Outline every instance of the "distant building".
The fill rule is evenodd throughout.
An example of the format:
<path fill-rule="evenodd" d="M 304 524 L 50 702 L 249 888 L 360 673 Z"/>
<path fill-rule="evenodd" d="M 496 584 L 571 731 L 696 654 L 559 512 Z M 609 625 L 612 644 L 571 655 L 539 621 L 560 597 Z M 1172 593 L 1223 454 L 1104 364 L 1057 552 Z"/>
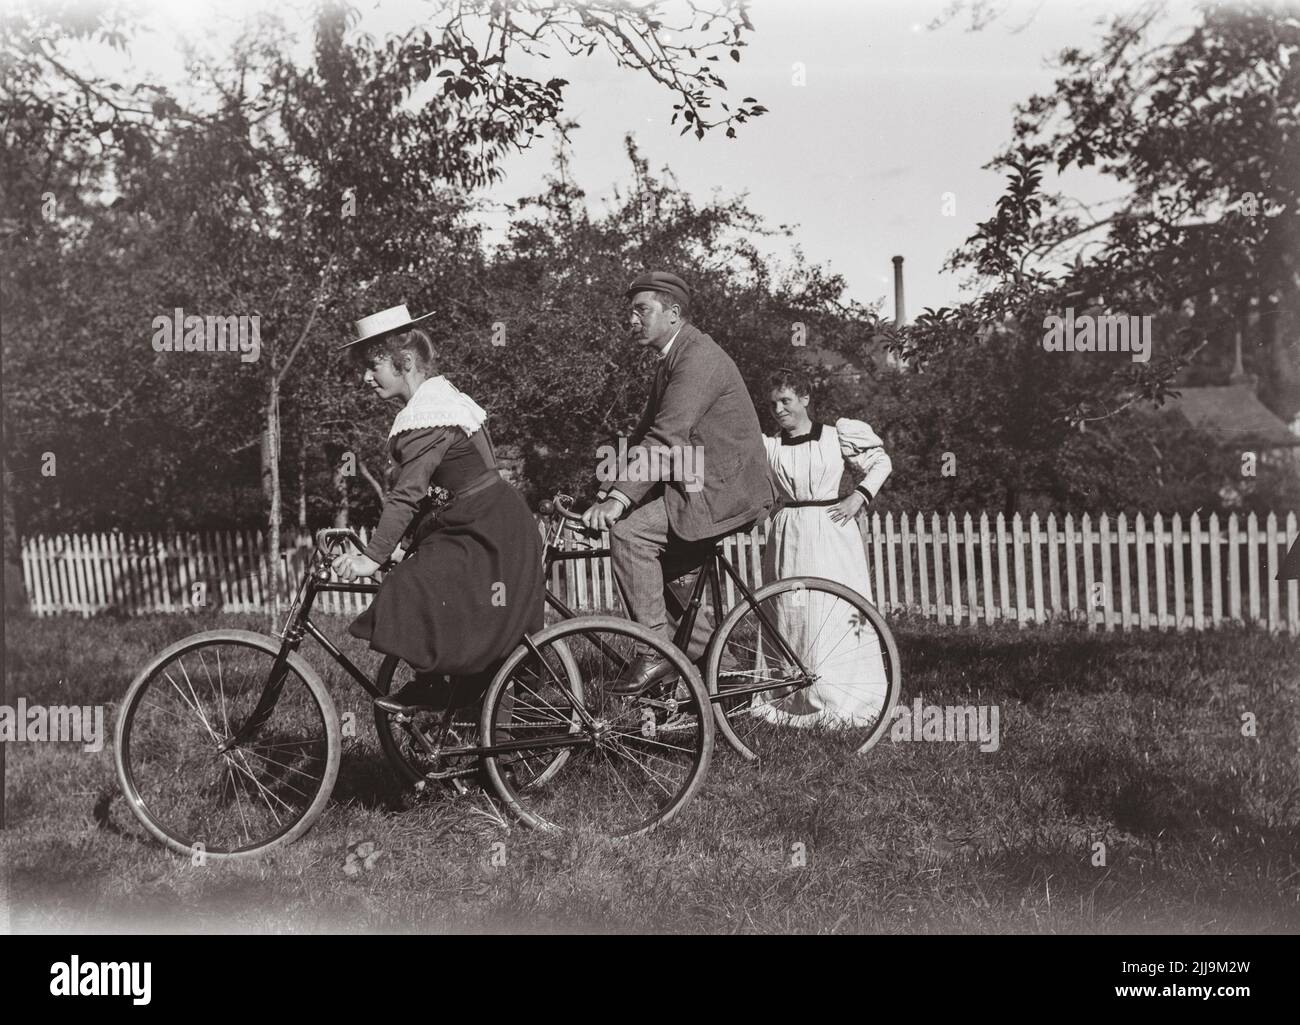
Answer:
<path fill-rule="evenodd" d="M 871 377 L 868 368 L 833 350 L 818 346 L 798 346 L 792 360 L 811 377 L 829 384 L 865 384 Z M 877 370 L 906 368 L 906 363 L 888 349 L 883 341 L 875 340 L 864 348 L 868 366 Z M 903 285 L 903 256 L 893 256 L 895 312 L 892 324 L 896 331 L 906 325 Z"/>
<path fill-rule="evenodd" d="M 1177 417 L 1205 435 L 1217 449 L 1238 454 L 1253 453 L 1258 466 L 1290 466 L 1300 470 L 1300 436 L 1292 432 L 1287 423 L 1262 404 L 1254 393 L 1252 382 L 1216 386 L 1182 386 L 1179 397 L 1167 400 L 1160 410 L 1161 415 Z M 1249 479 L 1226 481 L 1217 493 L 1227 508 L 1239 507 L 1250 488 Z"/>
<path fill-rule="evenodd" d="M 1259 454 L 1261 462 L 1293 458 L 1300 447 L 1300 416 L 1289 425 L 1260 402 L 1247 383 L 1214 387 L 1182 387 L 1179 397 L 1166 402 L 1161 409 L 1180 416 L 1193 427 L 1212 436 L 1218 445 L 1240 451 L 1253 451 Z"/>

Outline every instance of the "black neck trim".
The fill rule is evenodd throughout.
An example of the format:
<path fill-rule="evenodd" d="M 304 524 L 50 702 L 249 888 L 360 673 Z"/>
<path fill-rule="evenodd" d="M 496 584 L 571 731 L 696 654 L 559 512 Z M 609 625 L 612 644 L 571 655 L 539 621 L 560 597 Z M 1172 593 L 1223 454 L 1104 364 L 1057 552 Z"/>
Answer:
<path fill-rule="evenodd" d="M 781 435 L 781 442 L 783 446 L 791 446 L 798 445 L 820 441 L 824 425 L 819 422 L 814 422 L 811 431 L 805 434 L 791 437 L 783 428 Z"/>

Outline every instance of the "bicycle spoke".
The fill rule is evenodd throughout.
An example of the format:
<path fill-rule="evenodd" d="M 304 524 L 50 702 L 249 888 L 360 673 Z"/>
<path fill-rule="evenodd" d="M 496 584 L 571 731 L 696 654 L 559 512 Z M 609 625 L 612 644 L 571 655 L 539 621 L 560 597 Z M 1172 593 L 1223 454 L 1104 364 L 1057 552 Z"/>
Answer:
<path fill-rule="evenodd" d="M 297 774 L 308 780 L 314 781 L 318 778 L 302 770 L 286 764 L 251 748 L 239 748 L 235 750 L 245 755 L 261 759 L 263 763 L 277 769 L 283 769 Z M 300 793 L 305 795 L 305 791 L 294 791 Z"/>
<path fill-rule="evenodd" d="M 207 851 L 218 857 L 256 851 L 279 840 L 320 811 L 338 763 L 330 755 L 330 728 L 320 704 L 299 673 L 275 655 L 275 648 L 217 635 L 169 658 L 134 683 L 122 713 L 129 723 L 118 756 L 120 774 L 136 799 L 131 806 L 157 835 L 184 849 L 201 837 Z M 260 720 L 256 732 L 237 747 L 221 751 L 224 741 L 247 727 L 255 710 Z M 267 682 L 279 675 L 274 701 L 265 705 Z"/>
<path fill-rule="evenodd" d="M 770 757 L 802 751 L 809 757 L 822 757 L 831 750 L 862 751 L 877 742 L 898 695 L 896 653 L 886 643 L 866 600 L 839 585 L 811 579 L 791 578 L 730 616 L 719 648 L 723 653 L 715 667 L 719 722 L 728 741 L 747 757 Z M 760 620 L 760 609 L 784 644 L 779 644 Z M 747 692 L 727 700 L 727 690 L 743 688 Z"/>
<path fill-rule="evenodd" d="M 204 736 L 204 732 L 201 727 L 201 723 L 197 723 L 191 718 L 187 718 L 174 711 L 162 707 L 153 702 L 144 702 L 146 706 L 156 709 L 157 711 L 174 719 L 186 728 L 194 730 L 198 732 L 200 736 Z"/>
<path fill-rule="evenodd" d="M 226 698 L 222 676 L 219 650 L 216 654 L 217 668 L 217 690 L 220 700 L 220 707 L 222 720 L 226 736 L 231 736 Z M 199 655 L 201 664 L 208 677 L 210 690 L 213 685 L 211 673 L 203 657 L 201 649 Z"/>
<path fill-rule="evenodd" d="M 212 740 L 217 740 L 216 736 L 200 710 L 185 697 L 179 686 L 171 676 L 170 674 L 166 674 L 167 678 L 184 704 L 193 712 L 197 714 L 198 720 L 207 731 Z"/>
<path fill-rule="evenodd" d="M 268 808 L 279 822 L 278 816 L 267 798 L 274 797 L 281 805 L 283 809 L 290 810 L 290 805 L 277 795 L 273 794 L 256 776 L 244 758 L 245 752 L 237 749 L 236 751 L 227 753 L 227 757 L 230 763 L 244 773 L 255 785 L 259 794 Z M 231 756 L 239 756 L 237 760 Z"/>
<path fill-rule="evenodd" d="M 636 809 L 636 815 L 645 815 L 644 807 L 628 786 L 622 775 L 614 769 L 612 757 L 608 749 L 601 749 L 601 755 L 611 774 L 617 781 L 624 794 Z"/>
<path fill-rule="evenodd" d="M 665 795 L 671 795 L 672 791 L 659 780 L 671 780 L 672 777 L 665 773 L 658 773 L 651 769 L 648 764 L 642 762 L 626 744 L 615 741 L 608 746 L 623 753 L 624 758 L 634 764 L 643 771 L 650 780 L 658 786 Z"/>
<path fill-rule="evenodd" d="M 701 722 L 698 709 L 708 704 L 695 695 L 671 719 L 673 733 L 661 732 L 670 721 L 662 702 L 651 705 L 607 693 L 606 688 L 642 649 L 660 643 L 636 624 L 605 617 L 598 620 L 574 620 L 552 629 L 561 635 L 536 643 L 537 651 L 522 652 L 504 675 L 493 716 L 500 714 L 507 688 L 512 698 L 506 727 L 516 740 L 529 740 L 539 745 L 521 755 L 488 760 L 499 768 L 494 780 L 530 824 L 572 829 L 591 829 L 615 836 L 640 831 L 675 812 L 701 780 L 711 739 L 711 713 Z M 583 740 L 546 758 L 545 743 L 562 738 Z M 509 766 L 509 777 L 499 775 L 502 766 Z"/>
<path fill-rule="evenodd" d="M 215 741 L 217 737 L 216 731 L 212 729 L 211 724 L 200 703 L 183 661 L 179 665 L 181 671 L 194 702 L 194 709 Z"/>

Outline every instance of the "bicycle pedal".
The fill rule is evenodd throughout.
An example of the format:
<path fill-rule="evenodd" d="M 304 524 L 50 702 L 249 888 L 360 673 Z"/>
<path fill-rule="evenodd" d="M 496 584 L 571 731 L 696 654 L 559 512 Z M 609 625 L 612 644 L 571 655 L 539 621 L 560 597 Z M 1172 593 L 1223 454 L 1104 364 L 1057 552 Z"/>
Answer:
<path fill-rule="evenodd" d="M 374 706 L 394 716 L 400 717 L 398 721 L 408 721 L 419 711 L 418 707 L 405 705 L 386 697 L 378 697 L 373 699 Z"/>

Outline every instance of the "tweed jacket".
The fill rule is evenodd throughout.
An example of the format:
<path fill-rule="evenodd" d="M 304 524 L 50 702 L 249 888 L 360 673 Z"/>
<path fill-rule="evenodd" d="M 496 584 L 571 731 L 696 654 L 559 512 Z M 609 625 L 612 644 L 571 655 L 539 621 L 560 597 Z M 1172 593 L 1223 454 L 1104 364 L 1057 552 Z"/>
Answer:
<path fill-rule="evenodd" d="M 661 483 L 670 530 L 683 540 L 693 541 L 725 534 L 764 516 L 776 501 L 758 416 L 749 393 L 734 361 L 711 337 L 688 323 L 680 329 L 667 353 L 658 363 L 645 409 L 628 442 L 628 465 L 640 460 L 651 472 L 610 482 L 610 486 L 638 505 Z"/>

